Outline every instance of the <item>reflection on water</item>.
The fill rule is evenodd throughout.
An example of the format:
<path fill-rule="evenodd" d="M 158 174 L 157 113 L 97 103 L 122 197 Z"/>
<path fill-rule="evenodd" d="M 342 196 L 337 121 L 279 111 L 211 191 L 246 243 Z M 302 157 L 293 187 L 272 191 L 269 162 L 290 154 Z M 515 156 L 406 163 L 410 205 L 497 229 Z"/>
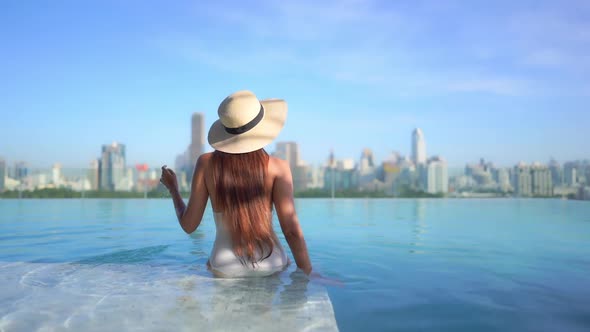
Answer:
<path fill-rule="evenodd" d="M 426 202 L 422 199 L 412 200 L 414 220 L 419 221 L 423 221 L 425 217 L 426 209 Z"/>
<path fill-rule="evenodd" d="M 422 244 L 422 234 L 426 233 L 427 227 L 425 223 L 426 205 L 425 201 L 421 199 L 417 199 L 412 201 L 413 208 L 412 229 L 412 239 L 410 243 L 410 247 L 420 247 Z M 413 248 L 410 248 L 409 253 L 423 253 L 424 251 Z"/>

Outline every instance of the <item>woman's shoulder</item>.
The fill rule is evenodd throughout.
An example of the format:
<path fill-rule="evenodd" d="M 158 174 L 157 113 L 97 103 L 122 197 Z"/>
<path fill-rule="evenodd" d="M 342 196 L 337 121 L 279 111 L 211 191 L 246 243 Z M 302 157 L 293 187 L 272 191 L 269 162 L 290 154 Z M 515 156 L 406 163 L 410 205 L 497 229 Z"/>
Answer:
<path fill-rule="evenodd" d="M 273 156 L 269 156 L 269 165 L 273 166 L 274 167 L 284 168 L 285 167 L 289 167 L 289 165 L 287 161 Z"/>
<path fill-rule="evenodd" d="M 290 173 L 290 167 L 288 162 L 282 159 L 273 156 L 269 156 L 269 172 L 276 175 L 281 174 Z"/>
<path fill-rule="evenodd" d="M 210 168 L 212 156 L 213 155 L 211 152 L 207 152 L 202 154 L 198 156 L 196 163 L 196 168 L 194 169 L 200 169 L 207 170 Z"/>
<path fill-rule="evenodd" d="M 207 152 L 200 155 L 199 156 L 197 160 L 197 163 L 207 163 L 211 160 L 213 153 L 211 152 Z"/>

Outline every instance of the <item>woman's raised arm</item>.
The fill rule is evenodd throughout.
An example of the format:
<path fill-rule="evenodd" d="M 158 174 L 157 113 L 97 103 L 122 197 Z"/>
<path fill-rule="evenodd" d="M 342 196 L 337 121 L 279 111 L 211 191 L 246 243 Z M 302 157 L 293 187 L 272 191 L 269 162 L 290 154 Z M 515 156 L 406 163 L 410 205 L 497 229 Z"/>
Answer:
<path fill-rule="evenodd" d="M 204 154 L 198 158 L 193 175 L 189 200 L 186 206 L 178 189 L 176 174 L 165 166 L 162 167 L 162 177 L 161 181 L 168 189 L 172 197 L 178 219 L 181 226 L 184 231 L 189 234 L 195 231 L 200 224 L 204 213 L 209 195 L 205 182 L 205 170 L 211 154 Z"/>

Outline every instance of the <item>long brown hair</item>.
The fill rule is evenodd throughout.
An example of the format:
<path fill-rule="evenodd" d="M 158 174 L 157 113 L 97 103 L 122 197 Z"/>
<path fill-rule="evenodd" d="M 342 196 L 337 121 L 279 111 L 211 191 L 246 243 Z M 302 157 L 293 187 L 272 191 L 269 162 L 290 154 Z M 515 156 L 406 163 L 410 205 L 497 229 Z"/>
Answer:
<path fill-rule="evenodd" d="M 244 263 L 249 260 L 254 265 L 256 260 L 255 254 L 257 248 L 261 255 L 260 261 L 270 256 L 277 240 L 272 227 L 272 220 L 271 203 L 268 198 L 265 182 L 267 172 L 269 157 L 264 148 L 252 152 L 240 154 L 230 154 L 215 150 L 212 156 L 212 166 L 215 189 L 215 199 L 217 208 L 223 212 L 225 224 L 231 236 L 235 254 Z"/>

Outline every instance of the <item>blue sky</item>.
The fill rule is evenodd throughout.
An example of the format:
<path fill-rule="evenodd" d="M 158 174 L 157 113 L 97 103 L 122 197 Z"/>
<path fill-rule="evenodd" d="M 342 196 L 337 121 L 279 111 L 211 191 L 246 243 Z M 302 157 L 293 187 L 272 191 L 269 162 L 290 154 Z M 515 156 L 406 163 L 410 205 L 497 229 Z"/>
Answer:
<path fill-rule="evenodd" d="M 225 96 L 239 89 L 253 90 L 260 98 L 279 97 L 290 103 L 287 124 L 278 139 L 298 141 L 303 159 L 311 163 L 323 163 L 332 147 L 339 158 L 359 158 L 363 147 L 372 148 L 378 161 L 393 151 L 409 154 L 412 128 L 421 127 L 425 133 L 428 154 L 443 155 L 453 167 L 485 158 L 507 166 L 520 161 L 546 161 L 552 156 L 562 161 L 590 157 L 588 131 L 590 117 L 590 1 L 370 1 L 220 1 L 208 4 L 201 1 L 4 1 L 0 3 L 0 155 L 10 163 L 23 159 L 32 166 L 45 167 L 59 161 L 66 167 L 84 167 L 99 155 L 101 145 L 116 141 L 127 144 L 128 163 L 146 162 L 153 166 L 172 164 L 176 155 L 186 149 L 190 138 L 190 113 L 204 112 L 207 130 L 216 117 L 217 106 Z"/>

